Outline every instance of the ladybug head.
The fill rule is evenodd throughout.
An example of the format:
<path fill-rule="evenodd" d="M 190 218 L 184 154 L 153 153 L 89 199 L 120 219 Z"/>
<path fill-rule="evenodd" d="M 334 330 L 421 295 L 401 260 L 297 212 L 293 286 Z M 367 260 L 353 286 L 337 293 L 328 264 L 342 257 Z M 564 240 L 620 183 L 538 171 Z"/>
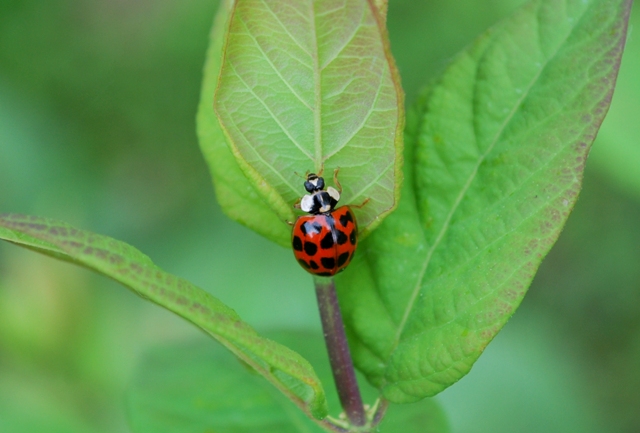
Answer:
<path fill-rule="evenodd" d="M 323 177 L 320 177 L 313 173 L 309 173 L 305 182 L 304 183 L 305 188 L 307 192 L 311 193 L 323 190 L 325 186 Z"/>

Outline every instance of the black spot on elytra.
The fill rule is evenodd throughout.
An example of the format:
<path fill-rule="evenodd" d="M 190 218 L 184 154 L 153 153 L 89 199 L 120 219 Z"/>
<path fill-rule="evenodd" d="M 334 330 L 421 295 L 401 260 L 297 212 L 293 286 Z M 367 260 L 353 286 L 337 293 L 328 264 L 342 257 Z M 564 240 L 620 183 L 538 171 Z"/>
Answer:
<path fill-rule="evenodd" d="M 292 243 L 293 248 L 298 251 L 302 251 L 303 248 L 301 239 L 297 236 L 294 236 Z"/>
<path fill-rule="evenodd" d="M 353 219 L 350 212 L 348 212 L 341 216 L 340 216 L 339 220 L 341 225 L 346 228 L 349 221 L 353 222 Z"/>
<path fill-rule="evenodd" d="M 337 234 L 337 243 L 340 245 L 342 245 L 348 241 L 347 235 L 342 231 L 338 230 L 336 230 Z"/>
<path fill-rule="evenodd" d="M 317 251 L 317 247 L 314 243 L 310 242 L 305 242 L 304 245 L 304 249 L 305 253 L 311 256 L 315 255 Z"/>
<path fill-rule="evenodd" d="M 300 225 L 300 229 L 303 234 L 303 235 L 307 235 L 306 223 L 304 223 Z"/>
<path fill-rule="evenodd" d="M 352 245 L 356 245 L 357 239 L 357 237 L 356 230 L 353 230 L 350 234 L 349 238 Z"/>
<path fill-rule="evenodd" d="M 328 272 L 320 272 L 322 273 L 317 273 L 317 275 L 321 276 L 325 276 L 327 277 L 332 276 L 332 273 Z"/>
<path fill-rule="evenodd" d="M 333 234 L 329 231 L 323 238 L 320 243 L 320 245 L 322 249 L 329 249 L 334 246 Z"/>
<path fill-rule="evenodd" d="M 325 268 L 329 269 L 333 269 L 335 266 L 335 259 L 333 258 L 328 258 L 325 257 L 321 258 L 321 263 Z"/>
<path fill-rule="evenodd" d="M 319 267 L 317 263 L 315 261 L 311 260 L 309 266 L 310 264 L 310 268 L 315 269 L 313 270 L 318 269 L 319 269 Z"/>
<path fill-rule="evenodd" d="M 308 263 L 304 260 L 303 259 L 299 259 L 298 261 L 304 268 L 309 269 L 310 267 Z"/>
<path fill-rule="evenodd" d="M 339 255 L 337 263 L 339 268 L 340 267 L 342 266 L 348 261 L 349 257 L 349 252 L 345 252 Z"/>

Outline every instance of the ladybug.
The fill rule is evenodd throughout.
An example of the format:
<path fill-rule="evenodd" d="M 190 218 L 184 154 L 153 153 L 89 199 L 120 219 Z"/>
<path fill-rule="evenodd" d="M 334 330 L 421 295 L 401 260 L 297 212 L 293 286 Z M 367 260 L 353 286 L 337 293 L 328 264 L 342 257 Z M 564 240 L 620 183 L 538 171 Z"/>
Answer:
<path fill-rule="evenodd" d="M 295 257 L 300 265 L 310 273 L 321 276 L 332 276 L 344 270 L 350 262 L 356 249 L 357 243 L 357 225 L 355 216 L 350 208 L 346 206 L 335 208 L 340 198 L 340 191 L 330 186 L 325 189 L 325 183 L 323 178 L 313 173 L 308 173 L 304 185 L 307 192 L 295 206 L 312 215 L 299 216 L 294 225 L 292 235 L 292 244 Z M 337 179 L 337 169 L 334 175 L 334 184 L 341 189 Z"/>

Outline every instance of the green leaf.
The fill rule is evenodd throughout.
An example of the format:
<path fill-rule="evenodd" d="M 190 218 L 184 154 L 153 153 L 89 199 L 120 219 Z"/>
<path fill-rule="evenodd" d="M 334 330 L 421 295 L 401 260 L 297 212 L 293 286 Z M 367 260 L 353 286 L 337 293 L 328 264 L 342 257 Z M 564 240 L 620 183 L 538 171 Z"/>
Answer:
<path fill-rule="evenodd" d="M 631 1 L 536 0 L 528 3 L 505 21 L 485 33 L 454 60 L 441 77 L 418 102 L 407 135 L 405 179 L 400 206 L 361 246 L 349 270 L 339 277 L 338 286 L 357 365 L 391 402 L 411 402 L 437 393 L 462 378 L 519 305 L 543 257 L 555 242 L 576 200 L 588 151 L 609 105 L 625 39 Z"/>
<path fill-rule="evenodd" d="M 217 199 L 225 213 L 231 218 L 243 224 L 264 236 L 284 246 L 290 246 L 290 228 L 283 224 L 278 215 L 265 203 L 252 184 L 243 173 L 228 145 L 213 108 L 213 98 L 219 75 L 222 58 L 222 49 L 225 31 L 232 0 L 221 1 L 212 30 L 203 76 L 203 80 L 197 118 L 197 129 L 200 146 L 213 178 Z"/>
<path fill-rule="evenodd" d="M 65 223 L 42 218 L 13 214 L 0 214 L 0 238 L 54 257 L 69 260 L 116 280 L 141 296 L 181 316 L 202 329 L 263 376 L 306 412 L 317 418 L 324 418 L 327 412 L 326 401 L 323 388 L 311 365 L 297 353 L 273 341 L 260 336 L 231 309 L 208 293 L 185 280 L 162 271 L 146 256 L 134 248 L 122 242 L 75 228 Z"/>
<path fill-rule="evenodd" d="M 218 433 L 268 432 L 279 433 L 302 433 L 321 432 L 325 430 L 295 409 L 293 405 L 258 376 L 247 374 L 246 368 L 218 348 L 201 341 L 194 342 L 160 348 L 150 353 L 136 371 L 134 380 L 128 394 L 128 409 L 132 430 L 136 433 L 158 433 L 214 431 Z M 397 406 L 393 405 L 388 409 L 379 431 L 383 433 L 445 433 L 449 431 L 442 410 L 434 400 L 426 400 L 418 404 Z M 297 331 L 275 333 L 273 338 L 295 348 L 313 363 L 323 380 L 331 381 L 331 376 L 321 335 Z M 336 394 L 330 393 L 329 397 L 333 407 L 339 407 Z"/>
<path fill-rule="evenodd" d="M 281 226 L 295 218 L 292 205 L 304 192 L 300 175 L 308 171 L 321 172 L 324 168 L 329 178 L 334 169 L 340 168 L 339 178 L 343 188 L 343 203 L 359 204 L 369 197 L 369 204 L 356 211 L 362 235 L 366 234 L 397 205 L 402 151 L 403 97 L 384 26 L 377 10 L 370 1 L 347 0 L 338 4 L 328 0 L 307 0 L 296 2 L 277 0 L 238 0 L 233 8 L 215 100 L 215 109 L 240 167 L 260 193 L 265 204 L 279 216 Z"/>

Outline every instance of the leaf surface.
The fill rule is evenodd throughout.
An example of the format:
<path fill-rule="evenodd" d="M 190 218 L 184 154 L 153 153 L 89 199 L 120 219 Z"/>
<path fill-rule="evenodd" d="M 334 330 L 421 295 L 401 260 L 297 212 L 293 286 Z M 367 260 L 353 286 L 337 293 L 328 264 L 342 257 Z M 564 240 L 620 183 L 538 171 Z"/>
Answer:
<path fill-rule="evenodd" d="M 390 401 L 409 402 L 436 394 L 463 377 L 520 303 L 540 263 L 557 238 L 575 202 L 580 188 L 585 159 L 610 102 L 625 39 L 631 1 L 533 0 L 507 19 L 482 35 L 474 44 L 460 54 L 417 103 L 406 135 L 405 180 L 399 208 L 361 245 L 354 261 L 338 281 L 339 293 L 354 350 L 355 363 Z"/>
<path fill-rule="evenodd" d="M 181 316 L 202 329 L 263 376 L 306 412 L 319 419 L 326 416 L 327 407 L 323 388 L 311 365 L 297 353 L 271 340 L 261 337 L 230 308 L 208 293 L 185 280 L 162 271 L 145 255 L 134 248 L 117 240 L 74 228 L 64 223 L 43 218 L 12 214 L 0 214 L 0 238 L 54 257 L 74 262 L 116 280 L 141 296 Z"/>
<path fill-rule="evenodd" d="M 294 221 L 293 204 L 304 192 L 301 175 L 308 171 L 321 172 L 330 180 L 333 170 L 339 168 L 339 180 L 343 187 L 342 203 L 358 204 L 369 198 L 369 203 L 357 212 L 361 232 L 367 234 L 398 202 L 403 120 L 402 95 L 396 70 L 389 50 L 386 31 L 376 8 L 371 2 L 359 0 L 307 0 L 296 2 L 280 0 L 238 0 L 233 8 L 215 100 L 215 109 L 240 167 L 260 193 L 265 203 L 284 221 Z"/>
<path fill-rule="evenodd" d="M 213 99 L 222 61 L 222 50 L 227 23 L 233 0 L 225 0 L 221 3 L 212 28 L 209 47 L 203 73 L 203 80 L 197 118 L 197 129 L 200 147 L 210 170 L 214 183 L 217 199 L 223 210 L 228 216 L 264 236 L 284 246 L 290 246 L 290 228 L 283 224 L 280 218 L 264 201 L 254 186 L 244 174 L 230 149 L 213 109 Z"/>

